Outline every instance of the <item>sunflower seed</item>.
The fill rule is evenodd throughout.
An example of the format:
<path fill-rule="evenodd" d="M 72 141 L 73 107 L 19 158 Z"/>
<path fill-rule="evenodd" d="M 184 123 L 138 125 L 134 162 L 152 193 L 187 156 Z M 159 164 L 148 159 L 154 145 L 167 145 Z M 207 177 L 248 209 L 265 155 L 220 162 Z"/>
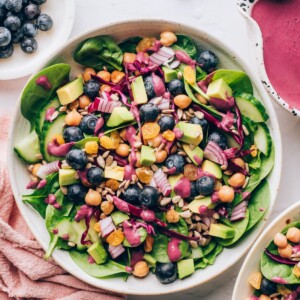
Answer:
<path fill-rule="evenodd" d="M 195 214 L 193 217 L 194 220 L 198 222 L 199 220 L 200 222 L 201 218 L 199 215 Z"/>
<path fill-rule="evenodd" d="M 188 119 L 187 118 L 186 114 L 184 113 L 183 112 L 182 119 L 184 120 Z"/>
<path fill-rule="evenodd" d="M 239 135 L 238 131 L 234 129 L 233 131 L 232 129 L 232 133 L 236 134 L 234 135 Z"/>
<path fill-rule="evenodd" d="M 153 164 L 152 166 L 151 164 L 151 168 L 153 172 L 155 172 L 159 169 L 157 165 Z"/>
<path fill-rule="evenodd" d="M 192 224 L 192 219 L 190 218 L 186 218 L 185 220 L 187 224 L 190 224 L 188 225 Z"/>
<path fill-rule="evenodd" d="M 115 193 L 111 188 L 105 187 L 105 190 L 107 190 L 109 194 L 114 195 Z"/>
<path fill-rule="evenodd" d="M 243 130 L 246 136 L 250 135 L 249 134 L 249 132 L 245 125 L 242 125 Z"/>
<path fill-rule="evenodd" d="M 192 163 L 191 159 L 189 157 L 185 157 L 186 162 L 188 163 Z"/>
<path fill-rule="evenodd" d="M 201 199 L 205 198 L 205 196 L 203 195 L 197 195 L 194 199 L 200 200 Z"/>
<path fill-rule="evenodd" d="M 214 219 L 217 220 L 221 217 L 220 216 L 218 213 L 214 213 L 213 216 Z"/>
<path fill-rule="evenodd" d="M 174 112 L 176 110 L 172 109 L 166 109 L 162 110 L 162 113 L 166 114 L 170 114 Z"/>
<path fill-rule="evenodd" d="M 248 163 L 245 163 L 245 169 L 249 174 L 249 167 Z"/>
<path fill-rule="evenodd" d="M 177 74 L 177 77 L 180 81 L 182 79 L 183 75 L 183 74 L 180 70 Z"/>
<path fill-rule="evenodd" d="M 107 166 L 111 166 L 113 162 L 113 157 L 114 156 L 110 155 L 106 158 L 106 162 L 105 160 Z"/>
<path fill-rule="evenodd" d="M 43 155 L 40 153 L 38 154 L 37 154 L 34 156 L 38 159 L 42 159 L 41 160 L 43 159 Z"/>
<path fill-rule="evenodd" d="M 107 158 L 110 152 L 111 151 L 107 151 L 103 153 L 102 156 L 104 159 Z"/>
<path fill-rule="evenodd" d="M 96 188 L 96 189 L 97 193 L 98 191 L 101 195 L 103 191 L 103 189 L 99 187 Z"/>
<path fill-rule="evenodd" d="M 107 195 L 108 191 L 107 190 L 103 190 L 102 195 L 103 196 Z"/>
<path fill-rule="evenodd" d="M 142 143 L 140 141 L 136 141 L 135 143 L 134 141 L 134 148 L 138 149 L 142 147 Z"/>
<path fill-rule="evenodd" d="M 163 206 L 164 206 L 168 205 L 171 201 L 172 200 L 169 196 L 168 198 L 166 197 L 167 198 L 162 198 L 161 202 L 160 200 L 160 205 Z"/>
<path fill-rule="evenodd" d="M 182 208 L 182 211 L 185 211 L 189 209 L 188 205 L 184 205 Z"/>
<path fill-rule="evenodd" d="M 182 119 L 183 114 L 183 110 L 181 109 L 177 109 L 177 115 L 180 121 L 180 119 Z"/>
<path fill-rule="evenodd" d="M 206 231 L 208 228 L 208 226 L 202 223 L 201 222 L 201 227 L 203 231 Z"/>
<path fill-rule="evenodd" d="M 234 173 L 230 170 L 227 170 L 223 173 L 226 175 L 232 175 Z"/>
<path fill-rule="evenodd" d="M 107 194 L 106 197 L 107 201 L 111 203 L 115 202 L 113 201 L 113 197 L 111 195 Z"/>
<path fill-rule="evenodd" d="M 203 235 L 209 235 L 209 231 L 207 229 L 204 233 L 203 231 Z"/>
<path fill-rule="evenodd" d="M 188 117 L 192 118 L 194 116 L 188 111 L 185 112 L 185 113 L 187 116 Z"/>
<path fill-rule="evenodd" d="M 67 107 L 65 106 L 61 106 L 59 109 L 60 112 L 65 112 L 67 109 Z"/>
<path fill-rule="evenodd" d="M 191 108 L 189 108 L 189 110 L 190 114 L 194 115 L 195 113 L 195 111 Z"/>
<path fill-rule="evenodd" d="M 94 166 L 90 163 L 89 162 L 86 166 L 87 169 L 89 169 L 93 167 Z"/>
<path fill-rule="evenodd" d="M 196 228 L 196 224 L 192 224 L 189 226 L 189 230 L 192 230 Z"/>
<path fill-rule="evenodd" d="M 90 114 L 86 111 L 79 113 L 83 116 Z"/>
<path fill-rule="evenodd" d="M 186 152 L 182 151 L 179 151 L 178 154 L 182 156 L 187 156 Z"/>
<path fill-rule="evenodd" d="M 118 101 L 119 99 L 119 98 L 118 94 L 115 93 L 111 95 L 111 99 L 114 101 Z"/>
<path fill-rule="evenodd" d="M 196 223 L 196 228 L 198 232 L 202 232 L 202 228 L 201 223 Z"/>
<path fill-rule="evenodd" d="M 181 217 L 185 219 L 190 218 L 191 218 L 192 214 L 193 213 L 189 210 L 187 210 L 181 213 L 180 214 Z"/>
<path fill-rule="evenodd" d="M 184 205 L 184 200 L 182 199 L 178 202 L 178 205 L 181 209 Z"/>
<path fill-rule="evenodd" d="M 227 168 L 227 166 L 223 165 L 221 166 L 221 170 L 225 171 Z"/>
<path fill-rule="evenodd" d="M 90 156 L 87 157 L 87 158 L 89 162 L 93 163 L 94 161 L 94 159 Z"/>
<path fill-rule="evenodd" d="M 165 143 L 161 143 L 158 149 L 158 151 L 164 150 L 162 149 L 164 148 L 166 144 Z"/>
<path fill-rule="evenodd" d="M 177 204 L 182 198 L 181 197 L 177 195 L 178 196 L 173 197 L 172 199 L 172 203 Z"/>
<path fill-rule="evenodd" d="M 188 236 L 191 237 L 193 236 L 193 231 L 192 230 L 188 232 Z"/>
<path fill-rule="evenodd" d="M 248 186 L 249 180 L 251 178 L 247 177 L 246 177 L 245 181 L 242 187 L 243 189 L 246 188 L 247 184 Z"/>
<path fill-rule="evenodd" d="M 60 187 L 61 192 L 65 195 L 67 195 L 67 188 L 63 186 Z"/>
<path fill-rule="evenodd" d="M 69 247 L 74 247 L 76 244 L 72 242 L 69 242 L 67 243 Z"/>
<path fill-rule="evenodd" d="M 118 198 L 121 194 L 122 193 L 121 190 L 118 190 L 116 194 L 116 195 Z"/>
<path fill-rule="evenodd" d="M 153 102 L 154 105 L 157 105 L 162 101 L 163 97 L 156 97 Z"/>
<path fill-rule="evenodd" d="M 125 179 L 119 186 L 119 190 L 122 189 L 125 185 L 127 181 Z"/>
<path fill-rule="evenodd" d="M 135 183 L 139 180 L 138 179 L 137 175 L 133 174 L 135 175 L 132 175 L 132 182 Z"/>
<path fill-rule="evenodd" d="M 194 230 L 194 236 L 197 237 L 201 237 L 201 234 L 196 230 Z"/>
<path fill-rule="evenodd" d="M 127 180 L 125 185 L 124 188 L 125 190 L 128 189 L 129 185 L 130 185 L 130 181 L 128 180 Z"/>
<path fill-rule="evenodd" d="M 190 241 L 189 242 L 190 246 L 193 248 L 198 248 L 198 243 L 196 241 L 192 240 Z"/>
<path fill-rule="evenodd" d="M 58 117 L 59 113 L 58 111 L 55 111 L 52 115 L 50 119 L 52 121 L 56 119 Z"/>
<path fill-rule="evenodd" d="M 195 113 L 194 113 L 197 118 L 199 119 L 203 119 L 204 118 L 204 114 L 200 111 L 195 111 Z"/>
<path fill-rule="evenodd" d="M 138 187 L 142 190 L 143 189 L 143 185 L 139 182 L 137 182 Z"/>

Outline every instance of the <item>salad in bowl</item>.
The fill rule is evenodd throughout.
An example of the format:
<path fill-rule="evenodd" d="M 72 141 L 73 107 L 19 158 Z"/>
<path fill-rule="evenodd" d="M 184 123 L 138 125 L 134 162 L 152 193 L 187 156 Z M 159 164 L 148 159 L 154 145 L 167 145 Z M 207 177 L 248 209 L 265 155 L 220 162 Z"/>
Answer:
<path fill-rule="evenodd" d="M 162 285 L 191 276 L 196 271 L 214 264 L 219 254 L 226 248 L 235 247 L 263 218 L 271 202 L 270 188 L 266 178 L 273 168 L 275 157 L 274 143 L 267 124 L 269 116 L 261 101 L 254 96 L 251 80 L 244 71 L 219 68 L 219 59 L 213 51 L 200 48 L 188 35 L 163 30 L 158 36 L 134 36 L 120 42 L 107 35 L 92 36 L 82 41 L 72 49 L 72 58 L 76 63 L 76 73 L 68 63 L 53 63 L 32 77 L 24 89 L 21 98 L 21 115 L 30 122 L 31 130 L 14 144 L 15 153 L 27 166 L 30 179 L 25 187 L 29 190 L 22 197 L 23 202 L 37 211 L 44 220 L 50 239 L 45 258 L 49 259 L 55 249 L 66 250 L 81 270 L 96 278 L 146 278 L 152 272 Z"/>

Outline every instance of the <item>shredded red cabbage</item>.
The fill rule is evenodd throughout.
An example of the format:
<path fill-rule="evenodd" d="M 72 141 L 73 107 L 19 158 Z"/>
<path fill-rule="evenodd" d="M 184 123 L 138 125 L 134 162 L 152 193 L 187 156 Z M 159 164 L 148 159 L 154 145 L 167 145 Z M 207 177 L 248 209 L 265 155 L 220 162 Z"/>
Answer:
<path fill-rule="evenodd" d="M 276 255 L 272 253 L 266 248 L 265 251 L 266 255 L 272 259 L 273 260 L 279 263 L 289 265 L 295 265 L 299 262 L 295 261 L 285 258 L 280 257 L 282 256 Z"/>
<path fill-rule="evenodd" d="M 166 235 L 170 237 L 175 237 L 181 240 L 185 240 L 187 241 L 192 240 L 196 241 L 199 240 L 199 237 L 192 237 L 184 235 L 173 230 L 169 229 L 165 227 L 159 227 L 159 230 Z"/>

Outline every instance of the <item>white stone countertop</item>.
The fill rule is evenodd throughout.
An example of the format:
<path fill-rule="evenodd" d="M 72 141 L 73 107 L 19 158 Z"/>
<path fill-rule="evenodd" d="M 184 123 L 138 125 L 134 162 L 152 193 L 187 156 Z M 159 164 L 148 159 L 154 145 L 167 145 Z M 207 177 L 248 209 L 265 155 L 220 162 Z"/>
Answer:
<path fill-rule="evenodd" d="M 254 66 L 252 62 L 253 54 L 248 51 L 249 47 L 246 24 L 243 18 L 238 12 L 235 0 L 105 0 L 76 0 L 76 17 L 71 36 L 81 33 L 89 29 L 112 22 L 131 19 L 146 18 L 163 19 L 181 22 L 181 23 L 198 27 L 221 39 L 243 57 L 248 64 Z M 270 221 L 287 207 L 299 200 L 300 174 L 300 119 L 293 116 L 274 104 L 281 129 L 283 146 L 283 164 L 280 188 L 277 200 Z M 173 295 L 147 297 L 135 296 L 129 296 L 129 299 L 161 300 L 175 300 L 179 299 L 192 300 L 196 299 L 215 300 L 219 299 L 230 300 L 235 280 L 242 262 L 242 260 L 223 275 L 206 285 Z M 28 77 L 7 81 L 0 81 L 0 110 L 11 113 L 19 95 Z"/>

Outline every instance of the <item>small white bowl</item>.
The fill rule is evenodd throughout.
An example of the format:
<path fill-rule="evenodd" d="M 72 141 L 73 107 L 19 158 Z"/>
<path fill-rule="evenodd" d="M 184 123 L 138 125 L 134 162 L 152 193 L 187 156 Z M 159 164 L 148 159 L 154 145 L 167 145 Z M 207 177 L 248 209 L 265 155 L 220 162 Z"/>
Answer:
<path fill-rule="evenodd" d="M 224 272 L 239 260 L 248 250 L 251 245 L 257 238 L 263 227 L 273 207 L 278 189 L 281 171 L 282 149 L 280 131 L 278 123 L 271 101 L 253 71 L 245 66 L 237 54 L 225 46 L 222 41 L 218 40 L 195 28 L 164 20 L 137 20 L 111 24 L 95 29 L 74 38 L 43 62 L 39 69 L 41 69 L 50 62 L 58 58 L 71 64 L 74 77 L 82 67 L 75 63 L 72 58 L 72 53 L 77 44 L 86 38 L 98 35 L 112 35 L 118 42 L 132 36 L 158 36 L 161 31 L 168 30 L 189 35 L 199 42 L 204 49 L 210 49 L 216 53 L 221 63 L 221 67 L 244 70 L 252 80 L 256 96 L 263 101 L 270 117 L 268 124 L 276 149 L 276 163 L 272 172 L 268 178 L 270 185 L 271 203 L 263 221 L 244 239 L 232 249 L 225 249 L 218 257 L 215 264 L 202 271 L 195 272 L 191 277 L 166 285 L 160 284 L 151 273 L 146 279 L 138 279 L 131 276 L 126 283 L 119 279 L 112 279 L 102 280 L 89 276 L 74 263 L 67 252 L 58 250 L 54 251 L 53 256 L 54 260 L 67 271 L 82 280 L 94 286 L 121 293 L 143 295 L 164 294 L 181 291 L 207 282 Z M 21 195 L 28 192 L 25 187 L 29 180 L 29 175 L 24 164 L 17 158 L 13 151 L 13 147 L 23 136 L 29 132 L 29 122 L 20 114 L 20 98 L 12 120 L 10 131 L 8 162 L 11 185 L 18 206 L 29 227 L 40 244 L 46 250 L 49 240 L 49 236 L 42 218 L 29 206 L 21 202 Z"/>
<path fill-rule="evenodd" d="M 276 233 L 282 231 L 285 226 L 292 222 L 296 221 L 300 221 L 300 203 L 298 202 L 292 206 L 281 213 L 264 231 L 252 247 L 245 260 L 241 268 L 234 287 L 233 295 L 232 300 L 236 300 L 247 299 L 252 295 L 254 290 L 248 282 L 248 279 L 251 274 L 257 271 L 260 271 L 260 260 L 264 250 L 273 239 Z"/>
<path fill-rule="evenodd" d="M 39 30 L 36 39 L 38 43 L 38 48 L 36 52 L 32 54 L 27 54 L 22 51 L 19 44 L 14 44 L 14 52 L 11 58 L 5 59 L 0 59 L 0 80 L 11 80 L 29 75 L 36 71 L 41 62 L 46 60 L 48 56 L 53 53 L 67 41 L 73 26 L 75 15 L 75 0 L 62 0 L 56 1 L 50 0 L 41 6 L 42 13 L 49 14 L 53 20 L 53 27 L 51 30 L 44 32 Z"/>
<path fill-rule="evenodd" d="M 246 19 L 247 23 L 248 34 L 251 50 L 251 52 L 255 54 L 255 59 L 261 81 L 264 87 L 274 100 L 282 107 L 289 112 L 294 116 L 300 117 L 300 110 L 293 107 L 289 104 L 282 98 L 279 95 L 272 85 L 270 81 L 266 72 L 264 61 L 263 52 L 263 39 L 261 31 L 259 26 L 255 20 L 251 16 L 252 11 L 255 5 L 259 0 L 237 0 L 238 9 L 242 16 Z"/>

